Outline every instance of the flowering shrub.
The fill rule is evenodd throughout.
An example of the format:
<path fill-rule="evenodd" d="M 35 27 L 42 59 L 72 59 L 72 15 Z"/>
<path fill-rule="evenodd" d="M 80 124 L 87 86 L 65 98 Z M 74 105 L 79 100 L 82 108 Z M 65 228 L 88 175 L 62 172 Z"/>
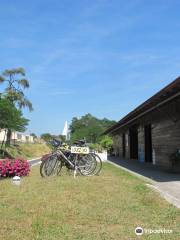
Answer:
<path fill-rule="evenodd" d="M 0 177 L 5 177 L 22 176 L 27 176 L 29 174 L 30 170 L 30 166 L 28 161 L 27 160 L 19 159 L 5 159 L 0 161 Z"/>

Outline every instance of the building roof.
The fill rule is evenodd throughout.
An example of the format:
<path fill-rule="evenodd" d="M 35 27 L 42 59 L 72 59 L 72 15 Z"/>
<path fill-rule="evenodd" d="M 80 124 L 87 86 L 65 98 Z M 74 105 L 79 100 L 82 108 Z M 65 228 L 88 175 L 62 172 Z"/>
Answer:
<path fill-rule="evenodd" d="M 135 120 L 135 119 L 139 118 L 147 113 L 152 111 L 159 106 L 164 104 L 175 98 L 180 95 L 180 77 L 178 77 L 172 82 L 161 90 L 146 101 L 132 111 L 124 117 L 118 122 L 114 125 L 107 129 L 104 133 L 105 134 L 111 133 L 120 128 Z"/>

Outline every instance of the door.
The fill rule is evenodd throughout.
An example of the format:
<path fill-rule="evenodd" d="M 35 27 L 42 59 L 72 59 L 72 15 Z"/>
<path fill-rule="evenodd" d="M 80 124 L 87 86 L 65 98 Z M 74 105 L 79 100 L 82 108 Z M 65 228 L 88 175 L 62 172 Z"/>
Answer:
<path fill-rule="evenodd" d="M 148 162 L 152 162 L 152 133 L 151 124 L 147 125 L 146 125 L 144 129 L 145 137 L 145 161 Z"/>
<path fill-rule="evenodd" d="M 126 151 L 125 140 L 125 133 L 123 133 L 122 138 L 122 153 L 124 159 L 126 155 Z"/>
<path fill-rule="evenodd" d="M 131 128 L 130 129 L 130 158 L 133 159 L 138 159 L 138 130 L 136 126 Z"/>

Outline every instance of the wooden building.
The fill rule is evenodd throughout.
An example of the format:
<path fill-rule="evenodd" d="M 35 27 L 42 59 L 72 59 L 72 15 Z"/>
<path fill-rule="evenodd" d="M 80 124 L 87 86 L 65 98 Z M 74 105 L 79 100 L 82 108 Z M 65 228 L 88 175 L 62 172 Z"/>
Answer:
<path fill-rule="evenodd" d="M 114 153 L 121 158 L 136 160 L 143 162 L 148 162 L 158 166 L 165 169 L 172 169 L 172 154 L 179 151 L 180 154 L 180 77 L 174 81 L 142 104 L 131 112 L 117 123 L 108 129 L 104 134 L 110 134 L 113 138 L 113 143 Z M 177 164 L 175 167 L 180 169 L 180 164 Z"/>

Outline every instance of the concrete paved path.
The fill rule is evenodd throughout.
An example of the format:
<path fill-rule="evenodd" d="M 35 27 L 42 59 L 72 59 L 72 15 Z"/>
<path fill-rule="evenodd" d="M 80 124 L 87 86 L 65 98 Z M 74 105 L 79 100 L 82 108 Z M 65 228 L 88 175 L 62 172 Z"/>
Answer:
<path fill-rule="evenodd" d="M 40 164 L 41 160 L 41 158 L 38 158 L 29 160 L 28 159 L 30 166 L 34 166 L 38 164 Z"/>
<path fill-rule="evenodd" d="M 125 160 L 114 157 L 110 157 L 109 156 L 108 161 L 116 166 L 121 168 L 129 172 L 147 180 L 149 182 L 147 185 L 160 193 L 160 195 L 166 199 L 169 202 L 175 206 L 179 208 L 180 208 L 180 172 L 179 174 L 171 173 L 160 170 L 156 167 L 149 163 L 142 163 L 136 160 Z"/>

